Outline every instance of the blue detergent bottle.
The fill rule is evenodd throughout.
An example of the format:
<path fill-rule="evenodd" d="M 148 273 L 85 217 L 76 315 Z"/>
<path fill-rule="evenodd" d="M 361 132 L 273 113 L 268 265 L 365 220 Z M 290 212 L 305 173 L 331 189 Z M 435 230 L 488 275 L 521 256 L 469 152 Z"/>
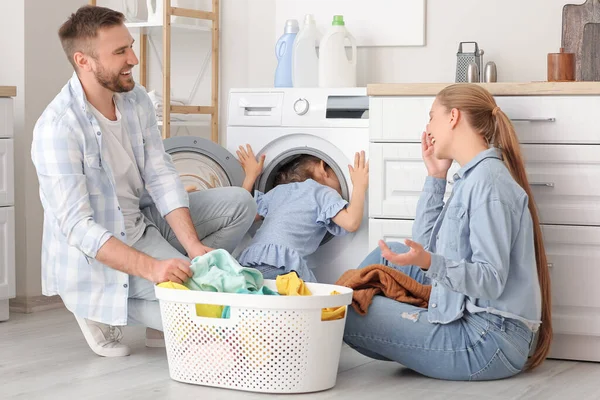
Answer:
<path fill-rule="evenodd" d="M 299 31 L 299 24 L 297 20 L 293 19 L 288 19 L 284 29 L 284 34 L 280 37 L 276 45 L 276 55 L 278 63 L 275 73 L 275 87 L 293 87 L 292 72 L 292 64 L 293 46 L 296 36 Z"/>

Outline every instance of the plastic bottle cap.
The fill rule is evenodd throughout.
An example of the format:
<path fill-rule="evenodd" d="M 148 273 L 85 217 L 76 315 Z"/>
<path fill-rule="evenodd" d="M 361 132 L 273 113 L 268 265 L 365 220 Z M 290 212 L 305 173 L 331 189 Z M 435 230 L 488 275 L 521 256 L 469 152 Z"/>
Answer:
<path fill-rule="evenodd" d="M 311 25 L 316 23 L 316 22 L 313 15 L 311 14 L 307 14 L 305 15 L 304 24 L 307 25 Z"/>
<path fill-rule="evenodd" d="M 344 20 L 342 15 L 335 15 L 333 18 L 332 26 L 344 26 L 345 24 Z"/>
<path fill-rule="evenodd" d="M 295 19 L 288 19 L 285 26 L 284 31 L 285 34 L 292 33 L 298 33 L 299 29 L 299 24 L 297 20 Z"/>

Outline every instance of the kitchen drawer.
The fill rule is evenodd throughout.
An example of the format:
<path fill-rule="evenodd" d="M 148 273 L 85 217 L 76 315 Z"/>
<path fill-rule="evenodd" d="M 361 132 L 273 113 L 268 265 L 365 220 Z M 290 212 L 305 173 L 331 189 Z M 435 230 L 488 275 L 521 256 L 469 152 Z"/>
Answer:
<path fill-rule="evenodd" d="M 537 207 L 539 211 L 541 222 L 549 224 L 600 225 L 600 145 L 521 145 L 525 160 L 527 173 Z"/>
<path fill-rule="evenodd" d="M 13 138 L 13 98 L 0 98 L 0 138 Z"/>
<path fill-rule="evenodd" d="M 0 206 L 13 205 L 14 203 L 14 148 L 13 139 L 0 139 Z"/>
<path fill-rule="evenodd" d="M 600 225 L 600 145 L 526 145 L 521 146 L 525 160 L 527 172 L 536 204 L 539 210 L 541 222 L 551 224 Z M 427 173 L 425 166 L 421 158 L 421 144 L 406 144 L 392 143 L 388 144 L 372 143 L 370 147 L 370 158 L 369 217 L 384 218 L 414 218 L 417 204 Z M 449 180 L 460 167 L 455 162 L 448 175 Z M 449 196 L 452 186 L 447 184 L 446 200 Z"/>
<path fill-rule="evenodd" d="M 552 143 L 556 144 L 569 143 L 600 144 L 600 117 L 597 112 L 600 108 L 600 96 L 497 96 L 496 101 L 498 105 L 512 120 L 521 143 Z"/>
<path fill-rule="evenodd" d="M 559 144 L 563 143 L 600 144 L 600 119 L 597 115 L 600 108 L 600 96 L 495 96 L 497 103 L 513 122 L 521 143 L 538 143 Z M 429 120 L 429 112 L 435 97 L 427 96 L 424 97 L 372 97 L 370 105 L 370 141 L 375 142 L 420 142 L 421 135 Z"/>
<path fill-rule="evenodd" d="M 370 154 L 369 217 L 400 218 L 414 218 L 418 200 L 421 194 L 427 173 L 421 154 L 421 144 L 405 144 L 393 143 L 389 144 L 377 143 L 371 143 L 369 150 Z M 457 163 L 454 163 L 448 175 L 450 179 L 460 167 Z M 452 189 L 452 185 L 447 185 L 446 199 L 448 198 Z"/>
<path fill-rule="evenodd" d="M 435 96 L 426 96 L 422 97 L 370 97 L 369 123 L 370 129 L 370 141 L 375 142 L 420 142 L 422 133 L 424 131 L 429 120 L 429 114 L 432 104 L 435 99 Z"/>
<path fill-rule="evenodd" d="M 14 207 L 0 207 L 0 300 L 4 300 L 15 297 L 15 218 Z"/>

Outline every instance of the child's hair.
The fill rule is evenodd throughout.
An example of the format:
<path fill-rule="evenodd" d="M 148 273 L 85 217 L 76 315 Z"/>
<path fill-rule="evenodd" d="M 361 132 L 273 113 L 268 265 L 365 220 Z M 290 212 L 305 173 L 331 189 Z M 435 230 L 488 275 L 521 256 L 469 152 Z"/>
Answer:
<path fill-rule="evenodd" d="M 528 195 L 530 212 L 533 222 L 535 252 L 538 276 L 542 299 L 541 325 L 536 349 L 527 365 L 527 369 L 534 369 L 542 363 L 549 352 L 553 335 L 551 313 L 551 290 L 550 277 L 540 223 L 531 188 L 526 175 L 523 158 L 517 136 L 513 125 L 509 118 L 497 105 L 494 98 L 487 90 L 476 84 L 457 84 L 449 86 L 441 91 L 437 97 L 441 104 L 448 110 L 455 108 L 462 111 L 468 124 L 484 137 L 487 143 L 500 150 L 505 164 L 512 176 Z"/>
<path fill-rule="evenodd" d="M 314 179 L 314 170 L 317 165 L 323 161 L 315 156 L 305 154 L 295 158 L 283 165 L 275 177 L 274 186 L 295 182 L 303 182 L 309 179 Z M 332 170 L 330 166 L 325 162 L 325 169 Z"/>

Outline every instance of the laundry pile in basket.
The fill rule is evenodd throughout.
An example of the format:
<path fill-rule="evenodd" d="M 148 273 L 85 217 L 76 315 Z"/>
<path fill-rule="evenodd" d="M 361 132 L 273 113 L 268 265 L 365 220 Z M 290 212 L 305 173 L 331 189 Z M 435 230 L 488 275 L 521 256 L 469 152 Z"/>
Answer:
<path fill-rule="evenodd" d="M 218 249 L 195 258 L 192 262 L 190 267 L 194 275 L 182 284 L 171 282 L 165 282 L 158 285 L 159 287 L 182 290 L 190 290 L 229 293 L 277 296 L 281 295 L 288 296 L 308 296 L 312 294 L 303 281 L 294 271 L 284 275 L 278 276 L 276 280 L 277 291 L 273 291 L 264 285 L 264 280 L 261 272 L 253 268 L 242 267 L 226 250 Z M 229 318 L 230 310 L 229 306 L 204 304 L 196 304 L 196 314 L 201 317 L 222 318 Z M 322 310 L 322 321 L 341 319 L 345 316 L 345 306 L 335 308 L 326 308 Z M 334 290 L 331 295 L 340 294 Z"/>

